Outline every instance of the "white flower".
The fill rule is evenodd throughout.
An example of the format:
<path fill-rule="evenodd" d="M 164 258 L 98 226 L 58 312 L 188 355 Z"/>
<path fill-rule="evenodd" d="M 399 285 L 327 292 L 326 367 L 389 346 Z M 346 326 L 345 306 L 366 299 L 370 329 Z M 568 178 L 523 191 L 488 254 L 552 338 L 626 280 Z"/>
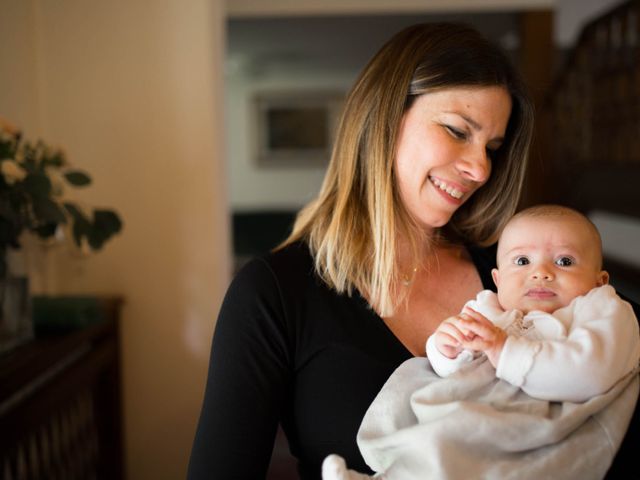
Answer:
<path fill-rule="evenodd" d="M 21 165 L 11 159 L 2 159 L 0 166 L 0 171 L 4 177 L 6 184 L 11 185 L 22 180 L 26 177 L 27 173 Z"/>
<path fill-rule="evenodd" d="M 53 197 L 63 198 L 65 184 L 64 183 L 62 174 L 59 170 L 52 168 L 47 168 L 46 173 L 51 183 L 51 191 Z"/>
<path fill-rule="evenodd" d="M 19 132 L 18 128 L 3 117 L 0 117 L 0 132 L 5 132 L 8 134 L 12 136 L 16 136 Z"/>

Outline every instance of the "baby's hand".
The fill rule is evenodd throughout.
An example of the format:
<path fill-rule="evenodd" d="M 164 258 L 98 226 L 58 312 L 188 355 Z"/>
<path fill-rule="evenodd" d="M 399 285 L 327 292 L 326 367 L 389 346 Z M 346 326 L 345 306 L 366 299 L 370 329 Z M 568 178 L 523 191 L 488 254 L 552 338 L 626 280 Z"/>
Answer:
<path fill-rule="evenodd" d="M 436 347 L 441 354 L 448 358 L 456 358 L 463 349 L 463 343 L 467 341 L 464 334 L 456 327 L 458 317 L 450 317 L 442 322 L 436 330 L 434 334 Z"/>
<path fill-rule="evenodd" d="M 491 364 L 496 368 L 507 338 L 506 332 L 492 323 L 485 317 L 479 313 L 467 307 L 466 307 L 463 313 L 456 317 L 457 321 L 457 328 L 467 332 L 466 339 L 462 344 L 463 348 L 484 352 L 487 356 Z"/>

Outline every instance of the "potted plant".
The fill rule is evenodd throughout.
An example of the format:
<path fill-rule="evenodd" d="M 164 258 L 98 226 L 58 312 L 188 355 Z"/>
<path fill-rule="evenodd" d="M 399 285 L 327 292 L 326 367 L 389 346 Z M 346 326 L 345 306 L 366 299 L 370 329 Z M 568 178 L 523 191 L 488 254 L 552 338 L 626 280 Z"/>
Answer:
<path fill-rule="evenodd" d="M 31 142 L 24 140 L 20 132 L 9 124 L 0 120 L 0 337 L 3 325 L 6 329 L 12 307 L 8 305 L 12 282 L 7 263 L 8 249 L 21 249 L 20 238 L 25 231 L 47 240 L 62 228 L 67 227 L 77 247 L 99 250 L 108 240 L 122 229 L 121 219 L 115 211 L 110 209 L 97 209 L 87 212 L 76 203 L 65 198 L 64 191 L 67 187 L 85 187 L 91 183 L 91 178 L 86 172 L 70 167 L 63 150 L 51 148 L 41 141 Z"/>

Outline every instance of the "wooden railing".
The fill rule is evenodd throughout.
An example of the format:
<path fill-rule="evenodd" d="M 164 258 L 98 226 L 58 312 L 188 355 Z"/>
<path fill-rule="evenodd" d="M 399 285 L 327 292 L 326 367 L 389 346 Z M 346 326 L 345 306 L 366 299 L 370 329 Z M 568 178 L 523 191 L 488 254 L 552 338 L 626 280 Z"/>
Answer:
<path fill-rule="evenodd" d="M 548 104 L 549 122 L 547 136 L 550 140 L 551 167 L 547 177 L 556 200 L 567 203 L 587 212 L 596 208 L 640 217 L 640 1 L 634 0 L 623 3 L 587 24 L 551 89 Z"/>
<path fill-rule="evenodd" d="M 119 349 L 119 312 L 121 300 L 111 298 L 100 301 L 101 319 L 89 326 L 62 333 L 43 336 L 0 356 L 0 478 L 7 480 L 35 480 L 39 479 L 66 480 L 120 480 L 124 478 Z"/>

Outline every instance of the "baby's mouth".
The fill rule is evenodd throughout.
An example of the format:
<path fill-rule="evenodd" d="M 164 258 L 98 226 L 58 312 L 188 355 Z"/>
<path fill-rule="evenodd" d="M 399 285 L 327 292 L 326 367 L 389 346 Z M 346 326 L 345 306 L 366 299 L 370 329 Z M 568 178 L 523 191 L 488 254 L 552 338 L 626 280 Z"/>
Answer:
<path fill-rule="evenodd" d="M 464 193 L 458 190 L 454 187 L 439 179 L 434 177 L 429 176 L 429 179 L 432 183 L 434 185 L 441 190 L 449 195 L 453 198 L 458 200 L 461 199 Z"/>
<path fill-rule="evenodd" d="M 546 288 L 533 288 L 528 290 L 526 296 L 531 298 L 540 299 L 549 299 L 557 295 L 551 290 Z"/>

